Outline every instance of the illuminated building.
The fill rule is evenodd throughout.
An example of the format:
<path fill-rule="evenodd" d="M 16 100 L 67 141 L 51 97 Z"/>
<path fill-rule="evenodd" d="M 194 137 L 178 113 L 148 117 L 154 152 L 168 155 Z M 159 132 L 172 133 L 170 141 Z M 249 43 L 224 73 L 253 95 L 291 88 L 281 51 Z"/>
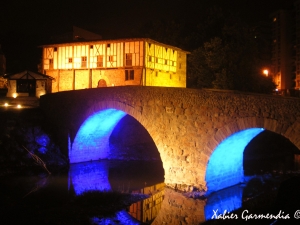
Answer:
<path fill-rule="evenodd" d="M 296 33 L 295 41 L 296 39 L 295 48 L 296 53 L 295 62 L 296 73 L 295 82 L 295 89 L 296 89 L 300 90 L 300 1 L 296 1 L 294 4 L 296 12 L 295 15 L 295 24 L 296 30 L 295 35 Z"/>
<path fill-rule="evenodd" d="M 292 51 L 292 25 L 291 21 L 292 21 L 291 11 L 285 10 L 279 10 L 271 14 L 272 22 L 272 61 L 273 71 L 272 71 L 274 83 L 277 85 L 277 89 L 281 92 L 286 92 L 286 91 L 294 88 L 293 79 L 293 70 L 292 66 L 293 62 Z"/>
<path fill-rule="evenodd" d="M 1 44 L 0 46 L 0 76 L 3 76 L 5 74 L 6 70 L 6 58 L 1 48 Z"/>
<path fill-rule="evenodd" d="M 300 1 L 298 0 L 287 10 L 279 10 L 271 14 L 270 17 L 272 20 L 272 40 L 273 44 L 272 55 L 272 69 L 271 73 L 278 90 L 283 93 L 287 93 L 293 89 L 300 90 Z M 299 91 L 297 95 L 298 97 Z"/>
<path fill-rule="evenodd" d="M 6 67 L 6 58 L 3 52 L 2 53 L 1 44 L 0 46 L 0 95 L 5 95 L 7 91 L 7 84 L 6 86 L 7 82 L 6 79 L 3 78 L 4 73 L 5 75 Z"/>
<path fill-rule="evenodd" d="M 100 87 L 121 86 L 129 85 L 150 86 L 181 87 L 186 87 L 186 61 L 188 52 L 175 47 L 160 43 L 150 39 L 144 38 L 135 38 L 131 39 L 105 40 L 95 40 L 83 41 L 79 40 L 66 43 L 43 45 L 42 70 L 41 72 L 54 78 L 52 85 L 52 92 Z"/>
<path fill-rule="evenodd" d="M 52 78 L 46 75 L 26 70 L 21 72 L 13 74 L 8 74 L 4 76 L 7 82 L 7 88 L 8 90 L 6 96 L 15 98 L 18 97 L 28 97 L 26 96 L 35 97 L 40 97 L 40 96 L 51 92 L 51 90 Z"/>

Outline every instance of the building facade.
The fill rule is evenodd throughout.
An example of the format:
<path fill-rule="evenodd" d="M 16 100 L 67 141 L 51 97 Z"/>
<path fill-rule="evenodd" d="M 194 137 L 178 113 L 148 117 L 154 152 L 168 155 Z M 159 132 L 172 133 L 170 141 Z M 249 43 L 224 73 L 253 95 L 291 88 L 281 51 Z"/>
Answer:
<path fill-rule="evenodd" d="M 271 14 L 272 24 L 272 68 L 271 73 L 273 76 L 273 80 L 277 87 L 278 91 L 284 92 L 291 89 L 295 89 L 295 78 L 293 66 L 293 38 L 292 33 L 293 29 L 292 22 L 292 15 L 291 11 L 287 10 L 279 10 Z"/>
<path fill-rule="evenodd" d="M 296 1 L 294 4 L 295 8 L 295 39 L 294 43 L 295 59 L 295 89 L 300 90 L 300 1 Z"/>
<path fill-rule="evenodd" d="M 26 70 L 21 72 L 13 74 L 7 74 L 3 77 L 6 79 L 7 85 L 7 92 L 6 97 L 14 97 L 12 98 L 21 97 L 39 97 L 47 93 L 51 93 L 52 85 L 52 78 L 49 76 L 35 72 L 34 72 Z"/>
<path fill-rule="evenodd" d="M 52 85 L 52 92 L 100 87 L 121 86 L 129 85 L 150 86 L 181 87 L 186 87 L 186 65 L 188 52 L 173 46 L 166 45 L 147 38 L 135 38 L 131 39 L 107 40 L 74 42 L 57 44 L 45 45 L 41 46 L 43 50 L 42 64 L 40 72 L 54 78 Z"/>
<path fill-rule="evenodd" d="M 5 74 L 6 70 L 6 59 L 5 55 L 2 50 L 1 48 L 1 44 L 0 46 L 0 76 L 3 76 Z"/>
<path fill-rule="evenodd" d="M 292 91 L 294 92 L 296 96 L 300 96 L 300 0 L 294 2 L 289 9 L 279 10 L 271 14 L 270 16 L 272 20 L 272 44 L 273 42 L 272 51 L 272 65 L 271 74 L 273 75 L 274 81 L 277 86 L 277 89 L 283 93 L 288 93 Z"/>

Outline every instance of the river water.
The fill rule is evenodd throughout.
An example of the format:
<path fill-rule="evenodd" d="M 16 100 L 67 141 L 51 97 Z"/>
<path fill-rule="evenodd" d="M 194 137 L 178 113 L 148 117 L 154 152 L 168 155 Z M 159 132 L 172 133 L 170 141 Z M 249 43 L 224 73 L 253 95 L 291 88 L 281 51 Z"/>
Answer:
<path fill-rule="evenodd" d="M 161 162 L 129 161 L 108 161 L 104 160 L 76 164 L 72 164 L 68 172 L 55 175 L 49 175 L 41 173 L 35 173 L 27 171 L 22 174 L 0 178 L 0 184 L 1 214 L 0 221 L 5 221 L 5 224 L 20 224 L 20 217 L 24 216 L 24 207 L 33 207 L 47 209 L 51 210 L 54 206 L 64 204 L 74 195 L 80 195 L 86 191 L 93 190 L 106 191 L 108 190 L 122 193 L 143 194 L 148 195 L 145 199 L 138 201 L 123 209 L 107 217 L 90 217 L 90 224 L 160 224 L 200 224 L 205 222 L 216 216 L 216 212 L 220 214 L 238 209 L 242 207 L 245 200 L 252 198 L 262 193 L 278 187 L 280 174 L 266 174 L 259 176 L 245 177 L 245 184 L 238 185 L 213 193 L 209 196 L 204 197 L 202 192 L 186 193 L 179 193 L 164 186 L 164 172 Z M 57 219 L 58 224 L 63 224 Z M 34 214 L 31 217 L 39 216 Z"/>

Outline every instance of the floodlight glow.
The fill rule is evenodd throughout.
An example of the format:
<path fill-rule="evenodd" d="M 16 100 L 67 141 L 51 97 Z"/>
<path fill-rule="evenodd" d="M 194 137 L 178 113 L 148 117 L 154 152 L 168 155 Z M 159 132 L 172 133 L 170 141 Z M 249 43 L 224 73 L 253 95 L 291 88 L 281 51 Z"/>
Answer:
<path fill-rule="evenodd" d="M 5 103 L 4 106 L 7 107 L 8 105 L 8 103 Z"/>
<path fill-rule="evenodd" d="M 44 134 L 40 135 L 35 138 L 36 143 L 39 145 L 38 150 L 40 153 L 44 154 L 48 151 L 47 150 L 46 146 L 48 146 L 50 142 L 50 139 L 48 135 Z"/>
<path fill-rule="evenodd" d="M 17 108 L 21 108 L 23 107 L 19 104 L 18 103 Z"/>
<path fill-rule="evenodd" d="M 17 93 L 13 93 L 12 97 L 13 95 L 13 98 L 15 98 L 17 97 Z"/>
<path fill-rule="evenodd" d="M 207 165 L 206 176 L 207 187 L 209 192 L 217 191 L 234 185 L 239 183 L 243 181 L 244 172 L 243 167 L 243 153 L 245 148 L 250 141 L 265 129 L 259 128 L 252 128 L 250 129 L 244 130 L 236 133 L 227 138 L 219 144 L 212 154 Z"/>
<path fill-rule="evenodd" d="M 77 133 L 73 143 L 72 147 L 69 151 L 69 155 L 70 163 L 74 163 L 87 161 L 94 160 L 104 159 L 108 158 L 110 150 L 109 145 L 109 138 L 115 126 L 126 114 L 122 111 L 114 109 L 105 109 L 107 110 L 100 111 L 90 116 L 82 125 Z"/>

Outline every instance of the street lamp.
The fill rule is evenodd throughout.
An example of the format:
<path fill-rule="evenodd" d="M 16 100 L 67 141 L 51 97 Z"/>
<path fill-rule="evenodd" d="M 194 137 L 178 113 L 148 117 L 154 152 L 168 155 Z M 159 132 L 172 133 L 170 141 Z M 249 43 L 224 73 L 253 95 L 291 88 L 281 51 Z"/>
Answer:
<path fill-rule="evenodd" d="M 268 76 L 269 72 L 266 68 L 264 71 L 263 69 L 263 74 L 266 76 Z"/>

